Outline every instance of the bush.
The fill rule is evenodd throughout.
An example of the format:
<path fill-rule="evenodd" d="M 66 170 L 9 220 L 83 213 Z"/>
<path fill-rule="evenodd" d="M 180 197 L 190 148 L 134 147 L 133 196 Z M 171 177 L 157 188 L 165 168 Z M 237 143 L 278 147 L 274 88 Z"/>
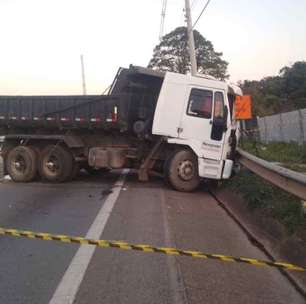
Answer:
<path fill-rule="evenodd" d="M 240 173 L 227 182 L 226 185 L 237 192 L 241 194 L 247 203 L 250 210 L 260 209 L 265 212 L 269 216 L 271 216 L 277 219 L 284 224 L 290 234 L 294 233 L 301 227 L 305 225 L 306 219 L 302 209 L 301 200 L 277 187 L 274 186 L 256 175 L 245 169 L 242 169 Z"/>

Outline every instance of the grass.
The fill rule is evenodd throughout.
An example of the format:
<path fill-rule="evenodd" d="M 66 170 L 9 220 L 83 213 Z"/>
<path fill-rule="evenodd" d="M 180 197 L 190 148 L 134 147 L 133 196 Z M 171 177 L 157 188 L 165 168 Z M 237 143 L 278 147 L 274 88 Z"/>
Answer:
<path fill-rule="evenodd" d="M 306 172 L 306 147 L 300 146 L 295 143 L 274 143 L 264 144 L 257 142 L 254 140 L 243 140 L 241 144 L 241 148 L 248 152 L 252 154 L 268 161 L 277 162 L 281 163 L 286 168 L 301 172 Z"/>
<path fill-rule="evenodd" d="M 262 211 L 266 216 L 275 218 L 285 226 L 289 234 L 298 233 L 302 238 L 306 240 L 306 217 L 303 212 L 301 201 L 300 199 L 272 185 L 249 171 L 243 168 L 238 174 L 226 183 L 225 186 L 239 193 L 244 199 L 248 205 L 248 208 L 252 211 L 258 209 Z"/>

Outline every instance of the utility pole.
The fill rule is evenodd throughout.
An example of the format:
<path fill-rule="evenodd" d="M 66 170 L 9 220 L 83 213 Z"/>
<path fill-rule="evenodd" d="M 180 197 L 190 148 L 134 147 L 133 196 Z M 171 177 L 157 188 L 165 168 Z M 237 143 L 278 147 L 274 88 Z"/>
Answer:
<path fill-rule="evenodd" d="M 162 40 L 164 29 L 164 25 L 166 13 L 167 4 L 167 0 L 163 0 L 162 8 L 161 19 L 160 29 L 159 38 L 160 42 Z"/>
<path fill-rule="evenodd" d="M 83 96 L 84 95 L 88 94 L 86 92 L 86 88 L 85 73 L 84 64 L 83 55 L 80 56 L 81 61 L 82 77 L 83 92 Z"/>
<path fill-rule="evenodd" d="M 195 46 L 194 39 L 192 22 L 191 15 L 190 3 L 189 0 L 185 0 L 185 7 L 186 15 L 187 29 L 188 43 L 190 56 L 191 64 L 191 75 L 194 76 L 197 74 L 197 64 L 195 50 Z"/>

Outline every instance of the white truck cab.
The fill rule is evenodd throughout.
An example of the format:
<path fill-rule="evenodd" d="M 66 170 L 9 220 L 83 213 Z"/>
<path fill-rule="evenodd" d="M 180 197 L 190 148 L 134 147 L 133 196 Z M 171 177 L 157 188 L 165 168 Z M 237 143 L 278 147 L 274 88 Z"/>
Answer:
<path fill-rule="evenodd" d="M 210 76 L 201 75 L 193 76 L 166 72 L 157 103 L 153 123 L 152 134 L 157 135 L 164 136 L 169 144 L 183 145 L 191 148 L 198 160 L 198 173 L 200 177 L 211 179 L 226 179 L 230 177 L 233 165 L 233 157 L 230 156 L 233 142 L 236 138 L 235 132 L 236 128 L 236 123 L 234 115 L 234 103 L 236 96 L 242 96 L 241 88 L 223 81 L 217 80 Z"/>

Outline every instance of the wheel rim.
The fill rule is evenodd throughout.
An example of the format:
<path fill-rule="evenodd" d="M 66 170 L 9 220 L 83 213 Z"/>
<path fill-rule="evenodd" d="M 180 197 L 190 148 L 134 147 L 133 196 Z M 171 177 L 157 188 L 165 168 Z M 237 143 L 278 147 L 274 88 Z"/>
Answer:
<path fill-rule="evenodd" d="M 21 154 L 17 154 L 14 160 L 13 161 L 13 168 L 16 173 L 20 174 L 24 174 L 27 168 L 27 163 L 25 159 Z"/>
<path fill-rule="evenodd" d="M 190 160 L 185 160 L 179 164 L 178 170 L 178 174 L 181 179 L 185 181 L 190 181 L 194 176 L 195 172 L 195 168 L 194 163 Z"/>
<path fill-rule="evenodd" d="M 49 154 L 45 159 L 43 164 L 44 168 L 50 175 L 55 176 L 59 175 L 61 170 L 60 161 L 55 155 L 51 154 Z"/>

